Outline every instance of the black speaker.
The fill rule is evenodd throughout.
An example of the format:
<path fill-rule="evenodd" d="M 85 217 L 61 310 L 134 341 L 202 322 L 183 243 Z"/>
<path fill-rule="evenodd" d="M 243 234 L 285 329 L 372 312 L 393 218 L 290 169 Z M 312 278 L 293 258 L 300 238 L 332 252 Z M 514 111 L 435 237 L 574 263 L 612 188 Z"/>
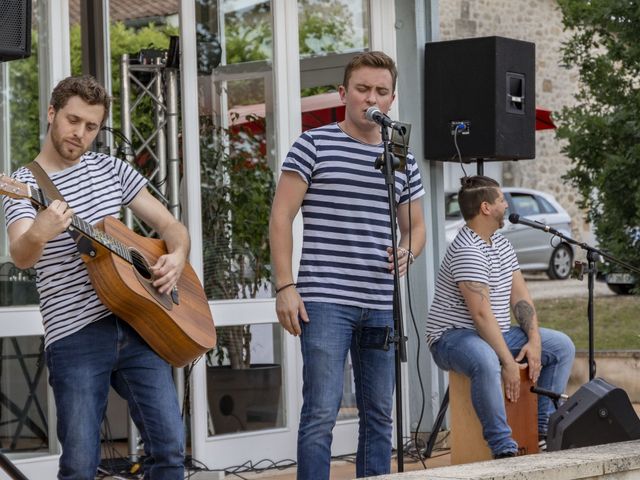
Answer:
<path fill-rule="evenodd" d="M 0 62 L 30 57 L 31 53 L 31 11 L 32 0 L 0 0 Z"/>
<path fill-rule="evenodd" d="M 493 160 L 530 159 L 535 157 L 535 43 L 494 36 L 448 41 L 427 43 L 425 47 L 425 155 L 427 159 L 447 161 L 459 159 L 454 141 L 454 134 L 463 161 L 478 159 Z"/>
<path fill-rule="evenodd" d="M 612 385 L 600 378 L 596 378 L 583 386 L 573 395 L 555 412 L 550 416 L 547 440 L 547 450 L 551 451 L 640 439 L 640 422 L 625 391 Z"/>

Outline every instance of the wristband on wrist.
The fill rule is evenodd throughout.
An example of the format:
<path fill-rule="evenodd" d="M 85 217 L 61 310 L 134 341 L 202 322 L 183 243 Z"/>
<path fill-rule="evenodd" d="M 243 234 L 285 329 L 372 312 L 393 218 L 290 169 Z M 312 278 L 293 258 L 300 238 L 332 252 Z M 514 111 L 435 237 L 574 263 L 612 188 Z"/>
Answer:
<path fill-rule="evenodd" d="M 291 283 L 289 283 L 278 288 L 276 288 L 275 293 L 276 295 L 286 288 L 293 286 L 295 287 L 297 283 L 293 282 Z"/>

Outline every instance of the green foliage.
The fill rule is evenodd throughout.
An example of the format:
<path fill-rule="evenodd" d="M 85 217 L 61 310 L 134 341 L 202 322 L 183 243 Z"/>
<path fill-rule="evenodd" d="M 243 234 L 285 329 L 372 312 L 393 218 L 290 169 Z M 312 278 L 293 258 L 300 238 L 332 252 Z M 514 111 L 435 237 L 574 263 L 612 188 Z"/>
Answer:
<path fill-rule="evenodd" d="M 11 62 L 9 66 L 9 81 L 11 88 L 9 106 L 11 118 L 10 127 L 11 146 L 10 144 L 12 171 L 33 160 L 39 151 L 40 146 L 39 129 L 38 78 L 37 58 L 38 42 L 37 32 L 32 31 L 32 55 L 28 58 Z"/>
<path fill-rule="evenodd" d="M 352 19 L 352 15 L 349 9 L 342 0 L 304 0 L 300 2 L 299 31 L 299 47 L 301 56 L 318 55 L 324 55 L 328 53 L 345 52 L 354 49 L 356 46 L 351 39 L 355 36 Z"/>
<path fill-rule="evenodd" d="M 11 146 L 12 170 L 31 161 L 38 153 L 40 148 L 39 129 L 39 112 L 38 61 L 37 57 L 38 47 L 37 31 L 32 31 L 32 56 L 26 59 L 12 62 L 9 67 L 11 91 L 10 102 L 11 120 L 10 124 L 12 141 Z M 123 53 L 136 53 L 145 48 L 168 49 L 170 35 L 178 35 L 177 28 L 169 26 L 156 26 L 152 24 L 137 30 L 126 27 L 122 22 L 112 23 L 110 29 L 113 102 L 113 117 L 116 128 L 120 125 L 120 60 Z M 82 74 L 81 27 L 77 24 L 70 27 L 71 75 Z M 143 131 L 149 131 L 152 127 L 153 118 L 149 104 L 142 106 L 134 116 L 133 123 Z"/>
<path fill-rule="evenodd" d="M 265 136 L 254 132 L 265 132 L 264 118 L 253 117 L 249 119 L 255 130 L 248 126 L 230 130 L 213 127 L 204 116 L 201 120 L 201 143 L 202 217 L 204 248 L 205 289 L 209 298 L 220 299 L 255 298 L 271 277 L 268 236 L 268 226 L 271 203 L 275 188 L 274 176 L 267 162 Z"/>
<path fill-rule="evenodd" d="M 272 198 L 275 190 L 274 174 L 267 163 L 265 129 L 265 118 L 249 117 L 243 126 L 227 129 L 214 127 L 208 117 L 201 117 L 201 202 L 203 237 L 204 287 L 209 299 L 226 299 L 255 298 L 262 289 L 267 291 L 271 274 L 268 226 Z M 251 334 L 249 325 L 217 328 L 218 338 L 217 348 L 209 353 L 209 362 L 213 364 L 214 357 L 220 366 L 227 356 L 232 368 L 249 368 Z"/>
<path fill-rule="evenodd" d="M 272 59 L 272 35 L 269 9 L 266 3 L 257 4 L 253 9 L 236 11 L 225 16 L 225 31 L 227 64 L 231 64 Z"/>
<path fill-rule="evenodd" d="M 355 32 L 352 19 L 352 13 L 343 0 L 301 0 L 299 10 L 299 47 L 301 56 L 325 55 L 329 53 L 340 53 L 363 47 L 354 43 Z M 232 64 L 270 60 L 272 56 L 272 27 L 267 3 L 261 3 L 250 9 L 236 11 L 225 16 L 226 64 Z M 262 102 L 262 97 L 253 80 L 236 81 L 228 92 L 231 105 L 246 105 Z M 322 87 L 306 88 L 300 93 L 304 97 L 335 90 L 335 87 Z"/>
<path fill-rule="evenodd" d="M 128 53 L 132 57 L 143 49 L 151 49 L 166 50 L 169 45 L 170 36 L 179 34 L 177 27 L 163 25 L 159 26 L 152 24 L 136 29 L 125 26 L 121 21 L 110 24 L 111 72 L 113 101 L 112 106 L 112 112 L 113 124 L 115 128 L 120 128 L 120 119 L 121 59 L 123 54 Z M 79 23 L 70 28 L 71 63 L 72 76 L 82 74 L 81 29 Z M 150 132 L 154 124 L 151 102 L 146 100 L 132 115 L 132 123 L 144 133 Z"/>
<path fill-rule="evenodd" d="M 563 151 L 572 161 L 573 165 L 565 177 L 582 193 L 581 206 L 588 210 L 588 218 L 595 227 L 600 246 L 622 260 L 635 264 L 640 264 L 640 250 L 630 234 L 640 224 L 640 86 L 638 79 L 640 68 L 640 7 L 636 1 L 622 0 L 558 0 L 565 27 L 571 30 L 571 37 L 563 47 L 563 61 L 568 66 L 577 68 L 580 76 L 580 84 L 575 106 L 564 108 L 560 116 L 558 137 L 567 141 Z"/>

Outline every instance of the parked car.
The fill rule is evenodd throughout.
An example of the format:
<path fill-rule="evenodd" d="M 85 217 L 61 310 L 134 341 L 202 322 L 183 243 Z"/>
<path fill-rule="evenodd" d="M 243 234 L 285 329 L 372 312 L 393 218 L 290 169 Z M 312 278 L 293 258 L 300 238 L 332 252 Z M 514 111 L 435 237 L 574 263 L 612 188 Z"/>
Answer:
<path fill-rule="evenodd" d="M 512 244 L 515 250 L 522 271 L 545 271 L 551 279 L 567 279 L 571 272 L 574 254 L 573 246 L 546 232 L 520 224 L 512 224 L 507 218 L 510 213 L 516 213 L 525 218 L 551 226 L 567 236 L 571 236 L 571 219 L 568 213 L 560 205 L 550 193 L 534 190 L 521 188 L 505 187 L 503 191 L 509 207 L 505 216 L 505 226 L 499 230 Z M 447 244 L 451 243 L 464 223 L 458 204 L 457 192 L 446 193 L 445 204 L 445 232 Z"/>

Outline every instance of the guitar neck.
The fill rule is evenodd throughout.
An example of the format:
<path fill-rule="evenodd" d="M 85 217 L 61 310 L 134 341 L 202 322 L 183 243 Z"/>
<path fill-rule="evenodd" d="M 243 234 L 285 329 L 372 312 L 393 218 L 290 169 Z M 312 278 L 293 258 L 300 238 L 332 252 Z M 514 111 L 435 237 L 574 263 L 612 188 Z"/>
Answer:
<path fill-rule="evenodd" d="M 98 243 L 113 253 L 130 263 L 134 263 L 129 248 L 121 242 L 101 230 L 95 228 L 90 224 L 81 218 L 74 214 L 72 220 L 69 230 L 77 232 L 93 241 Z M 31 200 L 38 205 L 46 208 L 49 202 L 41 189 L 30 186 L 31 194 Z"/>

